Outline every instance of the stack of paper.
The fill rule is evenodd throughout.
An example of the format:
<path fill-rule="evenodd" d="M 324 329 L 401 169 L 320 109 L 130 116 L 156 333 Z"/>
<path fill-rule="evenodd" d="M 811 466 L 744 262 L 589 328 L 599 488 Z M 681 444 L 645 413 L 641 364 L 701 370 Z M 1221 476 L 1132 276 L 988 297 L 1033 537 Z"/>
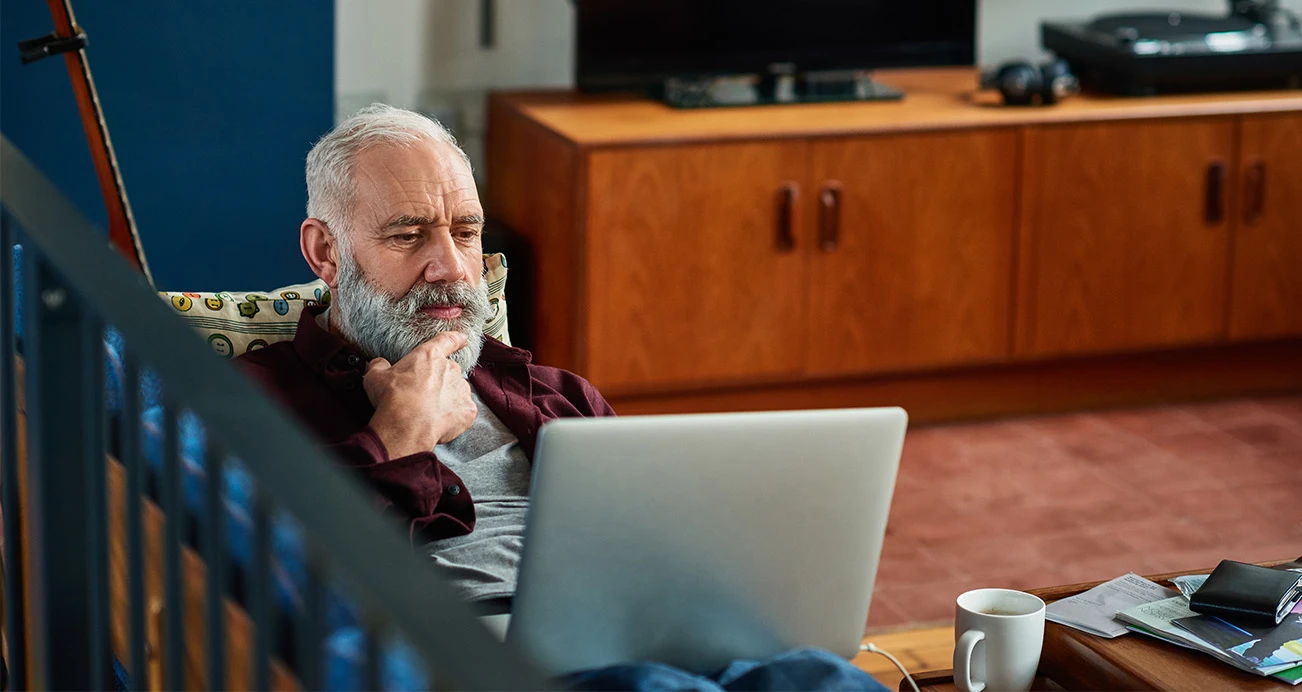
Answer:
<path fill-rule="evenodd" d="M 1206 653 L 1243 670 L 1264 676 L 1271 675 L 1295 685 L 1302 682 L 1302 605 L 1278 627 L 1248 630 L 1211 616 L 1197 614 L 1189 609 L 1187 600 L 1182 596 L 1174 596 L 1156 602 L 1137 605 L 1118 612 L 1117 618 L 1131 625 L 1135 630 L 1181 646 Z"/>
<path fill-rule="evenodd" d="M 1049 604 L 1046 609 L 1046 619 L 1102 637 L 1114 638 L 1128 632 L 1125 624 L 1115 619 L 1118 612 L 1127 608 L 1168 598 L 1175 595 L 1173 591 L 1135 574 L 1130 573 L 1099 585 L 1087 591 Z"/>

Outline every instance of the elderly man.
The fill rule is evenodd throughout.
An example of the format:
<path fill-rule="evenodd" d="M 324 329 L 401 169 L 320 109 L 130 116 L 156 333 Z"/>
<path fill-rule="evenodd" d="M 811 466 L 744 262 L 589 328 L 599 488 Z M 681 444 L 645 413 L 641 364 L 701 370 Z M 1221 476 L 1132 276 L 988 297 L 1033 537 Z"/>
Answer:
<path fill-rule="evenodd" d="M 530 354 L 482 335 L 489 308 L 482 268 L 483 211 L 467 158 L 443 126 L 417 114 L 376 103 L 343 122 L 314 145 L 307 159 L 308 217 L 300 227 L 300 249 L 314 273 L 333 290 L 332 306 L 305 309 L 293 340 L 244 354 L 238 362 L 304 420 L 342 461 L 375 488 L 386 507 L 408 523 L 411 540 L 444 567 L 464 596 L 485 614 L 508 612 L 516 584 L 535 442 L 541 424 L 558 417 L 614 415 L 612 408 L 590 384 L 575 374 L 530 363 Z M 871 678 L 828 654 L 801 650 L 764 665 L 738 664 L 716 682 L 652 664 L 635 664 L 572 676 L 569 684 L 594 688 L 703 689 L 729 680 L 747 688 L 833 686 L 839 689 L 882 689 Z"/>
<path fill-rule="evenodd" d="M 332 289 L 332 307 L 305 309 L 294 340 L 251 352 L 239 359 L 243 366 L 303 419 L 344 463 L 364 478 L 408 525 L 411 539 L 448 570 L 466 598 L 488 612 L 505 612 L 516 587 L 535 438 L 542 423 L 560 416 L 613 416 L 612 409 L 591 385 L 574 374 L 530 363 L 530 354 L 482 335 L 490 304 L 483 275 L 481 237 L 485 218 L 468 161 L 446 129 L 419 114 L 375 104 L 343 122 L 314 146 L 307 158 L 308 217 L 300 227 L 301 251 L 314 273 Z"/>

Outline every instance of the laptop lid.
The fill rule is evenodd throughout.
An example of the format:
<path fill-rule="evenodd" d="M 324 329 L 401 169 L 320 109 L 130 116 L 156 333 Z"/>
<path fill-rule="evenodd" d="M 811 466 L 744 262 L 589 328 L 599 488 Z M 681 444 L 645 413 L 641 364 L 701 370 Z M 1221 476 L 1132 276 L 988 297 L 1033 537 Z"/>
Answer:
<path fill-rule="evenodd" d="M 908 419 L 902 408 L 560 419 L 544 425 L 538 440 L 522 561 L 508 637 L 554 675 L 637 660 L 658 661 L 696 672 L 715 672 L 732 660 L 764 658 L 796 647 L 813 646 L 852 658 L 862 638 Z"/>

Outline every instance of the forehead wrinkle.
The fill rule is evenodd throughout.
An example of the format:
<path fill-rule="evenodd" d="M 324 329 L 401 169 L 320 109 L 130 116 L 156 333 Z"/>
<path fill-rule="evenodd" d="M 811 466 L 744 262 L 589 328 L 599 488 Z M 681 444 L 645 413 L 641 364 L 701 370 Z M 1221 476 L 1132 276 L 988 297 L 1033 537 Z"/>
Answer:
<path fill-rule="evenodd" d="M 379 150 L 371 150 L 365 158 L 365 166 L 358 166 L 360 182 L 364 182 L 368 193 L 356 201 L 359 207 L 364 200 L 372 222 L 361 225 L 375 232 L 390 228 L 392 222 L 401 216 L 427 217 L 435 220 L 438 225 L 450 225 L 467 216 L 483 217 L 482 210 L 473 176 L 464 162 L 437 153 L 431 160 L 421 157 L 416 161 L 400 158 L 412 152 L 395 151 L 398 158 L 383 155 Z M 465 213 L 451 213 L 452 208 Z"/>

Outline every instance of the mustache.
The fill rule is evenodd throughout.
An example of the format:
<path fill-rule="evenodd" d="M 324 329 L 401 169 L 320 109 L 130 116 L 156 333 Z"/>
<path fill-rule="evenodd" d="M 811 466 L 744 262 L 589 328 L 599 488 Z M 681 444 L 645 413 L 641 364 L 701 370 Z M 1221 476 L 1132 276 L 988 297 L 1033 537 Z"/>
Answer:
<path fill-rule="evenodd" d="M 392 300 L 393 307 L 405 317 L 415 317 L 423 308 L 459 306 L 465 311 L 476 316 L 488 317 L 481 314 L 482 300 L 477 289 L 468 282 L 459 281 L 454 283 L 429 283 L 415 286 L 400 298 Z"/>

